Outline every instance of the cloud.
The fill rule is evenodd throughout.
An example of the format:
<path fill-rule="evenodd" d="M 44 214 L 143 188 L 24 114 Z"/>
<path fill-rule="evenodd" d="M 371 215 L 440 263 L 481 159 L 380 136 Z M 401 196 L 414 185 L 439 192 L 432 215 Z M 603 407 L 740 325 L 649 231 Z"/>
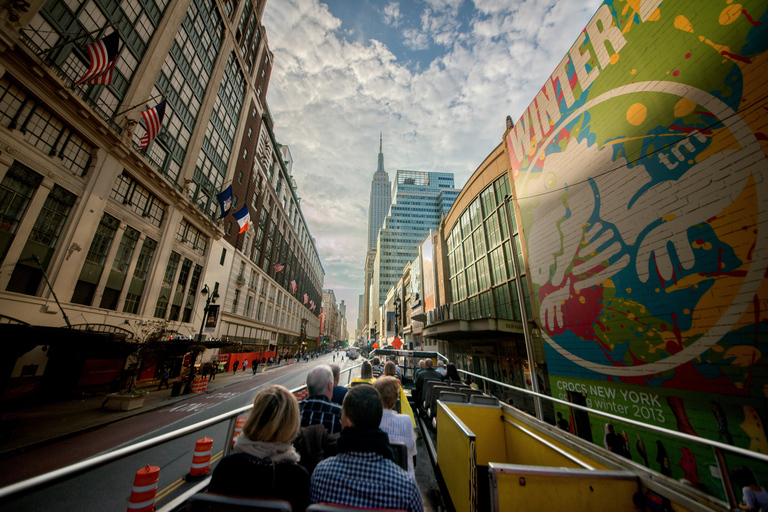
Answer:
<path fill-rule="evenodd" d="M 371 178 L 377 167 L 380 134 L 383 130 L 385 166 L 392 180 L 397 169 L 454 172 L 457 187 L 461 187 L 490 152 L 501 143 L 507 114 L 517 120 L 598 7 L 599 1 L 557 3 L 540 0 L 512 3 L 499 0 L 474 0 L 473 4 L 456 0 L 430 0 L 420 19 L 421 29 L 400 30 L 410 49 L 424 49 L 435 41 L 443 51 L 427 67 L 411 71 L 381 41 L 347 41 L 344 25 L 316 0 L 283 0 L 268 2 L 263 22 L 276 60 L 267 97 L 278 141 L 291 147 L 302 210 L 317 245 L 326 274 L 324 287 L 334 289 L 337 300 L 346 299 L 348 324 L 352 335 L 356 324 L 358 297 L 363 288 L 363 269 L 367 244 L 367 217 Z M 403 20 L 397 2 L 390 2 L 384 9 L 384 21 L 395 27 Z"/>
<path fill-rule="evenodd" d="M 398 2 L 390 2 L 384 9 L 384 23 L 389 26 L 398 27 L 400 24 L 402 19 L 402 15 L 400 11 Z"/>

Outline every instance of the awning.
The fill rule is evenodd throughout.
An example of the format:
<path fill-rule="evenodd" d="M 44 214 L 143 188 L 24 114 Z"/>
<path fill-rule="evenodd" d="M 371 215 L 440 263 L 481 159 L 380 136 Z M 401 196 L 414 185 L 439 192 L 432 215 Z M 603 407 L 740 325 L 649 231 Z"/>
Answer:
<path fill-rule="evenodd" d="M 424 327 L 422 333 L 423 337 L 450 341 L 459 339 L 464 340 L 498 338 L 509 338 L 511 334 L 523 335 L 523 324 L 519 321 L 490 318 L 470 320 L 450 320 Z"/>

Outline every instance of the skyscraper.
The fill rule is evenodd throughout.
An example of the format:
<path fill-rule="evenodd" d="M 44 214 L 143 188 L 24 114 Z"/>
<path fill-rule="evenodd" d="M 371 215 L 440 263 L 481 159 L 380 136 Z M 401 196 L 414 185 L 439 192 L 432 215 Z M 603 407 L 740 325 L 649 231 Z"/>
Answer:
<path fill-rule="evenodd" d="M 373 311 L 385 301 L 388 290 L 398 282 L 406 265 L 418 255 L 418 248 L 432 229 L 437 229 L 443 214 L 449 211 L 459 192 L 454 186 L 454 178 L 452 173 L 445 173 L 398 170 L 396 176 L 393 200 L 378 237 L 376 257 L 373 270 L 371 302 L 370 307 Z"/>
<path fill-rule="evenodd" d="M 368 237 L 368 250 L 375 250 L 377 237 L 380 229 L 388 212 L 391 200 L 391 185 L 388 174 L 384 171 L 384 159 L 382 149 L 383 138 L 380 134 L 380 151 L 378 155 L 378 166 L 377 170 L 374 174 L 371 188 L 369 208 Z"/>

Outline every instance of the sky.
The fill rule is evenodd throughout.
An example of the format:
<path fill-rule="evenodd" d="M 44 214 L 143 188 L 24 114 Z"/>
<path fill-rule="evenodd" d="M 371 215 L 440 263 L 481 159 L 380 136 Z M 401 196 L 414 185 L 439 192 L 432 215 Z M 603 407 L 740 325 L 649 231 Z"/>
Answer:
<path fill-rule="evenodd" d="M 263 21 L 275 62 L 266 99 L 275 124 L 276 140 L 290 148 L 302 211 L 316 243 L 325 274 L 323 288 L 333 290 L 338 303 L 346 301 L 349 336 L 353 339 L 358 315 L 358 296 L 363 293 L 369 199 L 372 177 L 377 168 L 379 137 L 383 134 L 384 166 L 392 181 L 398 169 L 454 173 L 456 189 L 462 187 L 488 154 L 502 141 L 507 115 L 517 120 L 597 10 L 599 0 L 560 1 L 542 0 L 418 0 L 397 2 L 388 0 L 268 0 Z"/>

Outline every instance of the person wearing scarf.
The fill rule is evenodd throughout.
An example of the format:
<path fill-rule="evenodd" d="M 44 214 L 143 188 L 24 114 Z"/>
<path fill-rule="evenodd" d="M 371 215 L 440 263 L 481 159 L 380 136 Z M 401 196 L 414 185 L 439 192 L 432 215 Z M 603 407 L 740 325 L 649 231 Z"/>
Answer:
<path fill-rule="evenodd" d="M 297 400 L 285 387 L 274 385 L 263 389 L 256 395 L 250 415 L 243 428 L 242 434 L 237 437 L 231 454 L 221 460 L 215 468 L 208 488 L 209 492 L 234 496 L 284 500 L 290 502 L 294 512 L 303 512 L 308 505 L 309 493 L 309 474 L 299 463 L 300 457 L 291 443 L 298 434 L 300 426 L 300 414 Z"/>
<path fill-rule="evenodd" d="M 342 430 L 337 442 L 338 455 L 326 459 L 318 464 L 311 478 L 310 499 L 312 503 L 325 503 L 364 508 L 394 509 L 409 512 L 423 512 L 423 505 L 418 488 L 407 472 L 395 463 L 388 436 L 379 426 L 383 412 L 382 399 L 374 386 L 355 386 L 346 394 L 342 407 Z"/>

